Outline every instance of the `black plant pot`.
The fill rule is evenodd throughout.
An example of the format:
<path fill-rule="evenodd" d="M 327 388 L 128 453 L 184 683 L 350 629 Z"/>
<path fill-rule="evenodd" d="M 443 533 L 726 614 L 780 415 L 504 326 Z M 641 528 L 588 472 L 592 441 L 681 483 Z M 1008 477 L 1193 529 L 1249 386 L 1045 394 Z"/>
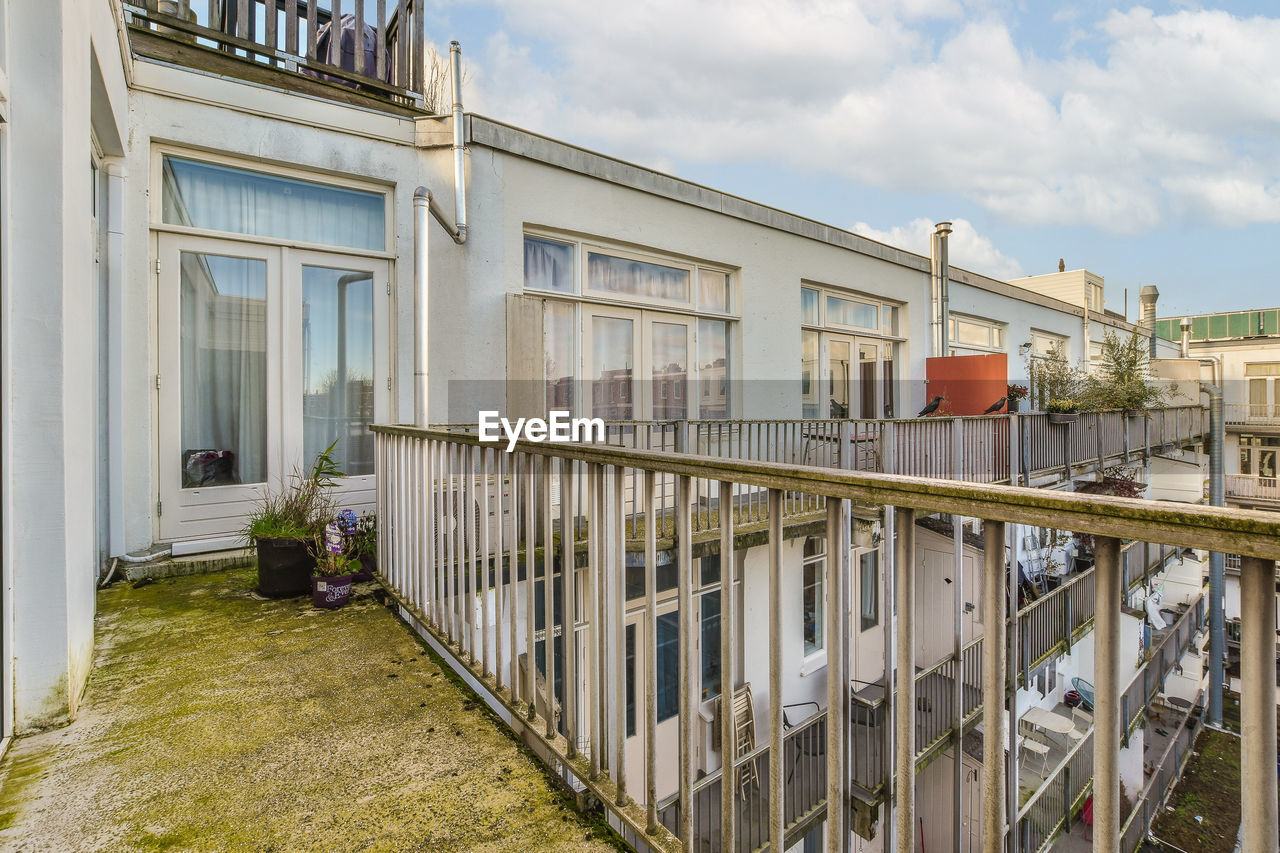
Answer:
<path fill-rule="evenodd" d="M 256 542 L 258 562 L 258 592 L 264 596 L 272 598 L 283 598 L 305 595 L 311 591 L 311 570 L 315 562 L 308 552 L 306 539 L 257 538 Z"/>
<path fill-rule="evenodd" d="M 376 554 L 361 554 L 358 559 L 361 567 L 352 577 L 353 582 L 365 582 L 373 580 L 377 565 Z"/>

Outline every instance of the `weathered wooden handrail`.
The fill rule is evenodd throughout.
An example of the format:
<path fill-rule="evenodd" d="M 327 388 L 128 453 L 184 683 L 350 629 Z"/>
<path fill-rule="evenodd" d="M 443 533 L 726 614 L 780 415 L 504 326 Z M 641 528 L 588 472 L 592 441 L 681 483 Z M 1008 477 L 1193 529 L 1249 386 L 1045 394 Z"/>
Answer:
<path fill-rule="evenodd" d="M 722 481 L 844 499 L 879 506 L 892 506 L 1060 529 L 1103 536 L 1154 542 L 1280 560 L 1280 520 L 1271 512 L 1192 505 L 998 485 L 977 485 L 953 481 L 684 454 L 569 443 L 538 443 L 519 440 L 514 449 L 532 455 Z M 481 448 L 496 448 L 475 435 L 397 425 L 374 425 L 374 433 L 444 441 Z"/>

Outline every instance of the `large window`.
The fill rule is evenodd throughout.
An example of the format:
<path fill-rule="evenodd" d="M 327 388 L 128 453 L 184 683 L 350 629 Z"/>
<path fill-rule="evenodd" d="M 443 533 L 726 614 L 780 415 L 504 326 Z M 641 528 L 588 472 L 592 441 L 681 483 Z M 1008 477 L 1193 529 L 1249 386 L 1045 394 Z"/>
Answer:
<path fill-rule="evenodd" d="M 951 344 L 951 355 L 957 355 L 1003 351 L 1005 344 L 1005 325 L 990 320 L 951 314 L 949 321 L 949 336 Z"/>
<path fill-rule="evenodd" d="M 524 283 L 526 290 L 559 295 L 544 302 L 544 346 L 547 406 L 610 419 L 644 419 L 725 418 L 731 416 L 732 314 L 736 302 L 732 275 L 727 270 L 541 235 L 524 236 Z M 578 382 L 585 382 L 580 396 L 575 390 Z"/>
<path fill-rule="evenodd" d="M 1031 357 L 1048 357 L 1054 352 L 1055 348 L 1059 348 L 1065 353 L 1067 339 L 1062 336 L 1036 330 L 1031 331 Z"/>
<path fill-rule="evenodd" d="M 897 346 L 898 306 L 878 300 L 872 296 L 806 284 L 801 287 L 801 353 L 800 376 L 801 416 L 805 418 L 843 418 L 878 419 L 895 416 L 894 369 Z"/>
<path fill-rule="evenodd" d="M 280 240 L 372 250 L 386 249 L 386 195 L 171 156 L 163 157 L 162 223 L 230 233 L 275 238 Z"/>
<path fill-rule="evenodd" d="M 1249 409 L 1249 418 L 1280 418 L 1280 363 L 1272 362 L 1270 363 L 1250 363 L 1245 365 L 1245 375 L 1247 384 Z"/>
<path fill-rule="evenodd" d="M 1269 478 L 1275 478 L 1277 474 L 1277 463 L 1280 452 L 1280 437 L 1242 434 L 1239 439 L 1240 453 L 1240 474 Z"/>
<path fill-rule="evenodd" d="M 804 653 L 806 657 L 824 649 L 824 580 L 826 561 L 825 539 L 818 537 L 810 537 L 805 540 L 802 565 L 803 573 L 803 631 Z"/>

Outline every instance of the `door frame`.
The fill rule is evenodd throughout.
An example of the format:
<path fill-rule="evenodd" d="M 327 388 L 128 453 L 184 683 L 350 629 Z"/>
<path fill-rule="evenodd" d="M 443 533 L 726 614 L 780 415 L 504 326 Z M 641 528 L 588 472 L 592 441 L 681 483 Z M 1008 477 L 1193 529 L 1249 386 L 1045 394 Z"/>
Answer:
<path fill-rule="evenodd" d="M 302 467 L 302 413 L 300 404 L 292 407 L 286 401 L 300 398 L 302 391 L 302 359 L 291 357 L 289 341 L 301 343 L 302 266 L 315 266 L 371 273 L 373 277 L 374 325 L 374 422 L 391 420 L 394 402 L 390 384 L 394 340 L 390 302 L 391 262 L 384 258 L 266 244 L 254 241 L 157 231 L 157 301 L 156 512 L 154 530 L 157 541 L 172 542 L 175 555 L 243 545 L 238 527 L 252 503 L 263 495 L 268 485 L 277 485 L 297 466 Z M 266 413 L 266 481 L 262 483 L 185 489 L 181 488 L 181 255 L 188 252 L 261 260 L 266 263 L 267 398 Z M 339 497 L 360 498 L 360 507 L 373 502 L 374 474 L 341 479 L 335 491 Z"/>

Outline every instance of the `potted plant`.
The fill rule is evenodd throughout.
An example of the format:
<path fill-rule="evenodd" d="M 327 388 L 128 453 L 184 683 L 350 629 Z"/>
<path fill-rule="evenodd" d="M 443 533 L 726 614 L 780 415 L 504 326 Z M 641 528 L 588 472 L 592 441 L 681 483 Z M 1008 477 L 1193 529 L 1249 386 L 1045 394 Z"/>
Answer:
<path fill-rule="evenodd" d="M 325 528 L 323 534 L 312 539 L 312 552 L 314 559 L 313 574 L 311 580 L 313 606 L 329 609 L 340 608 L 348 602 L 355 572 L 359 569 L 359 562 L 349 554 L 349 543 L 338 524 L 331 521 Z"/>
<path fill-rule="evenodd" d="M 281 598 L 305 595 L 309 588 L 313 560 L 307 545 L 334 512 L 328 489 L 334 485 L 334 478 L 341 476 L 331 458 L 336 441 L 319 454 L 306 475 L 297 471 L 275 491 L 268 491 L 255 505 L 242 531 L 245 540 L 253 543 L 257 551 L 258 592 L 266 597 Z"/>
<path fill-rule="evenodd" d="M 1078 405 L 1074 399 L 1050 399 L 1046 402 L 1045 409 L 1048 414 L 1048 419 L 1051 424 L 1066 424 L 1075 422 L 1078 418 Z"/>
<path fill-rule="evenodd" d="M 1020 401 L 1027 397 L 1029 393 L 1027 386 L 1016 384 L 1008 384 L 1006 394 L 1007 405 L 1005 410 L 1009 413 L 1014 413 L 1019 411 L 1020 405 Z"/>
<path fill-rule="evenodd" d="M 352 555 L 358 560 L 360 567 L 354 578 L 354 582 L 363 582 L 372 580 L 377 569 L 377 521 L 375 513 L 368 513 L 355 521 L 347 537 Z"/>

